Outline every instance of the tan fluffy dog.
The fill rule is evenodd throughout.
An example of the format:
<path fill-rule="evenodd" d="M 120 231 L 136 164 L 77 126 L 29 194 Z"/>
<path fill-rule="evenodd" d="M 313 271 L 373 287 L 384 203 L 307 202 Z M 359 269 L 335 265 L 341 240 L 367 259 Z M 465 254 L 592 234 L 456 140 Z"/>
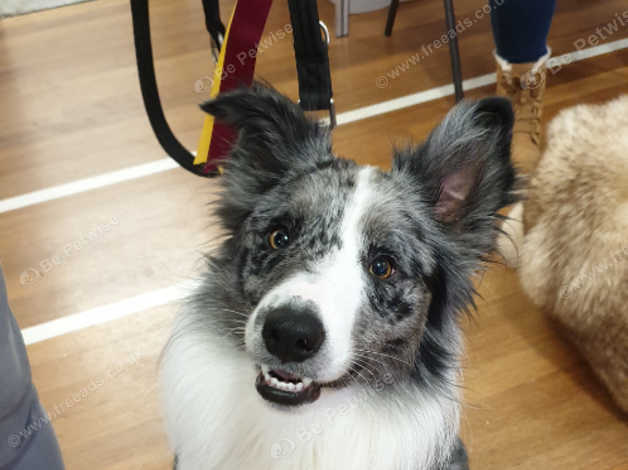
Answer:
<path fill-rule="evenodd" d="M 628 94 L 604 105 L 581 105 L 562 111 L 550 124 L 547 138 L 548 146 L 530 182 L 526 200 L 514 207 L 510 215 L 514 220 L 503 226 L 513 241 L 501 238 L 500 247 L 508 263 L 517 265 L 522 285 L 528 296 L 562 325 L 623 410 L 628 412 Z"/>

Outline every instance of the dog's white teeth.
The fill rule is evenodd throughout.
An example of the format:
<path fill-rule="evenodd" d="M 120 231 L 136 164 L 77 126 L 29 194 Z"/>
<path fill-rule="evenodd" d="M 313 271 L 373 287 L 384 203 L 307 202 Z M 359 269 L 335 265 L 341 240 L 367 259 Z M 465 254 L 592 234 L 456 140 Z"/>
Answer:
<path fill-rule="evenodd" d="M 296 388 L 295 384 L 287 382 L 284 382 L 273 377 L 272 376 L 270 383 L 272 387 L 282 390 L 286 391 L 293 392 L 297 389 Z"/>
<path fill-rule="evenodd" d="M 262 373 L 264 377 L 264 381 L 268 384 L 270 383 L 270 379 L 272 378 L 269 373 L 268 373 L 270 369 L 266 366 L 262 366 Z"/>
<path fill-rule="evenodd" d="M 300 381 L 296 383 L 281 380 L 280 378 L 275 377 L 275 374 L 271 375 L 271 371 L 269 367 L 265 365 L 261 365 L 261 370 L 265 383 L 270 386 L 277 389 L 290 392 L 295 392 L 297 393 L 302 391 L 308 387 L 313 383 L 313 380 L 307 377 L 300 379 Z"/>

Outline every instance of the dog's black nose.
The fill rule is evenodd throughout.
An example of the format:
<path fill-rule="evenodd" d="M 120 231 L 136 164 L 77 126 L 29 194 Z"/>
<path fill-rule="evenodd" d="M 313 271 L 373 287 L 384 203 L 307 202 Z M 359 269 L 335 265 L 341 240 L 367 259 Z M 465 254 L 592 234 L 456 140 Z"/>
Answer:
<path fill-rule="evenodd" d="M 272 310 L 267 316 L 262 333 L 268 351 L 284 362 L 301 362 L 315 355 L 323 343 L 325 335 L 323 325 L 315 313 L 307 309 L 297 309 L 290 307 L 283 307 Z"/>

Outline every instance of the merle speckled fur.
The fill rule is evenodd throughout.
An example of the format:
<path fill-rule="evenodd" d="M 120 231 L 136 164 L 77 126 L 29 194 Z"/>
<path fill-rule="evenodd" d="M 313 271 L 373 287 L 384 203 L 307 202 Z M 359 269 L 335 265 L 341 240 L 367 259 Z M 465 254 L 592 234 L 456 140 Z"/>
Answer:
<path fill-rule="evenodd" d="M 378 171 L 372 182 L 379 196 L 363 222 L 365 243 L 361 255 L 365 269 L 374 256 L 384 253 L 395 261 L 395 277 L 384 281 L 369 277 L 367 301 L 363 306 L 352 334 L 355 349 L 379 352 L 380 356 L 366 361 L 368 369 L 377 376 L 392 374 L 398 380 L 407 380 L 438 391 L 448 390 L 460 350 L 457 321 L 459 313 L 474 305 L 472 279 L 495 244 L 497 210 L 514 201 L 514 173 L 509 159 L 513 114 L 509 103 L 499 97 L 458 104 L 421 145 L 396 152 L 391 172 Z M 208 256 L 209 273 L 192 301 L 196 311 L 207 311 L 207 321 L 233 339 L 235 347 L 244 348 L 243 332 L 237 328 L 243 317 L 252 312 L 265 293 L 297 271 L 310 269 L 327 254 L 342 244 L 340 226 L 345 204 L 354 189 L 360 165 L 333 155 L 328 127 L 307 119 L 299 107 L 271 89 L 257 85 L 251 90 L 243 89 L 224 94 L 202 105 L 202 109 L 238 130 L 238 140 L 225 164 L 223 192 L 215 210 L 228 235 L 217 251 Z M 268 247 L 267 235 L 276 228 L 288 229 L 292 242 L 285 250 L 273 250 Z M 307 365 L 295 365 L 292 370 L 299 373 L 308 372 Z"/>

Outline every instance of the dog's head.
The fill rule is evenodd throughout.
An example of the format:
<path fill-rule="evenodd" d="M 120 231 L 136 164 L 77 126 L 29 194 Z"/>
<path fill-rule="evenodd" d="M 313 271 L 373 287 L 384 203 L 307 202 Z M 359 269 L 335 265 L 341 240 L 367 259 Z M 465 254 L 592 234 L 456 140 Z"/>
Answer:
<path fill-rule="evenodd" d="M 225 94 L 202 105 L 202 109 L 238 130 L 238 139 L 225 166 L 224 189 L 216 210 L 229 236 L 212 259 L 209 289 L 200 295 L 211 296 L 216 327 L 236 338 L 234 345 L 244 348 L 259 371 L 256 388 L 265 399 L 281 405 L 297 405 L 316 401 L 323 387 L 338 387 L 390 377 L 438 387 L 446 379 L 459 352 L 456 313 L 472 303 L 471 277 L 494 244 L 496 211 L 511 202 L 514 175 L 509 158 L 513 116 L 509 102 L 496 97 L 457 105 L 421 146 L 396 153 L 392 170 L 385 172 L 333 156 L 328 128 L 306 118 L 299 107 L 273 90 L 258 86 Z"/>

